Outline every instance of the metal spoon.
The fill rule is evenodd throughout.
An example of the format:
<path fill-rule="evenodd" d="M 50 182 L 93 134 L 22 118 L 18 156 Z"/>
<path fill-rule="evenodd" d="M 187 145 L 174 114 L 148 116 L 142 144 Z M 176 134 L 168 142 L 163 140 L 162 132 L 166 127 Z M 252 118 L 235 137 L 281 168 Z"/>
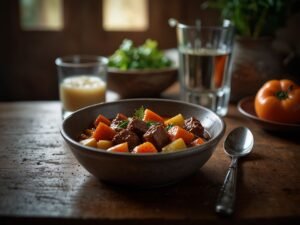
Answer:
<path fill-rule="evenodd" d="M 236 187 L 236 180 L 237 172 L 238 158 L 246 155 L 250 153 L 252 149 L 254 144 L 254 140 L 253 136 L 251 132 L 248 128 L 244 127 L 238 127 L 230 132 L 226 139 L 224 143 L 224 147 L 225 153 L 227 153 L 232 159 L 229 169 L 226 176 L 222 187 L 220 191 L 215 210 L 218 213 L 226 215 L 230 215 L 234 212 L 234 207 Z"/>

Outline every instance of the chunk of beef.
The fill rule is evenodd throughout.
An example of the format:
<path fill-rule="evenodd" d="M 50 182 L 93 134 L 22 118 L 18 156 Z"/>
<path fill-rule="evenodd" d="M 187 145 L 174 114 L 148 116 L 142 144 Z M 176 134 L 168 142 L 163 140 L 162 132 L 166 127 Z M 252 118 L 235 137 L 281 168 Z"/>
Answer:
<path fill-rule="evenodd" d="M 191 117 L 187 119 L 184 122 L 184 129 L 185 129 L 190 132 L 191 132 L 195 135 L 199 137 L 204 137 L 204 128 L 200 122 L 200 121 L 193 117 Z"/>
<path fill-rule="evenodd" d="M 119 131 L 126 128 L 127 127 L 128 119 L 124 114 L 120 113 L 118 113 L 116 117 L 112 120 L 110 127 L 116 131 Z"/>
<path fill-rule="evenodd" d="M 158 151 L 161 151 L 162 147 L 163 147 L 169 143 L 170 143 L 170 139 L 168 134 L 163 125 L 152 125 L 143 136 L 144 140 L 150 142 L 156 147 Z"/>
<path fill-rule="evenodd" d="M 133 148 L 141 143 L 139 137 L 134 132 L 124 129 L 123 129 L 114 136 L 112 140 L 113 144 L 115 145 L 125 142 L 129 143 L 128 144 L 129 150 L 132 150 Z"/>
<path fill-rule="evenodd" d="M 133 119 L 129 121 L 127 128 L 129 130 L 135 133 L 140 137 L 142 137 L 146 132 L 148 129 L 147 123 L 139 119 L 133 118 Z"/>

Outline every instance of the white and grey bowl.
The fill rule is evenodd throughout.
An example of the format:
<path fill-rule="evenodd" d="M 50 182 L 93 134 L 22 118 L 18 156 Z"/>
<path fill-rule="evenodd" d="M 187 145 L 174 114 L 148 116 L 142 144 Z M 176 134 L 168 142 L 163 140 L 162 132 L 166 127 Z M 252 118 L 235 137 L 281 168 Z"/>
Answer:
<path fill-rule="evenodd" d="M 225 131 L 225 124 L 221 118 L 209 109 L 200 106 L 179 101 L 163 99 L 148 99 L 130 99 L 113 102 L 99 104 L 90 106 L 77 111 L 63 121 L 61 129 L 61 133 L 66 142 L 81 165 L 92 174 L 99 179 L 110 183 L 129 186 L 133 186 L 139 188 L 151 188 L 175 183 L 183 179 L 196 172 L 206 163 L 213 153 L 218 143 L 222 137 Z M 113 153 L 103 150 L 90 147 L 84 146 L 77 142 L 77 138 L 85 129 L 89 127 L 98 114 L 100 113 L 109 118 L 114 118 L 116 114 L 121 112 L 126 115 L 133 115 L 134 111 L 142 106 L 149 108 L 163 116 L 173 116 L 180 113 L 186 118 L 193 116 L 200 120 L 205 128 L 211 136 L 210 140 L 204 144 L 181 151 L 173 153 L 139 154 L 121 153 Z"/>

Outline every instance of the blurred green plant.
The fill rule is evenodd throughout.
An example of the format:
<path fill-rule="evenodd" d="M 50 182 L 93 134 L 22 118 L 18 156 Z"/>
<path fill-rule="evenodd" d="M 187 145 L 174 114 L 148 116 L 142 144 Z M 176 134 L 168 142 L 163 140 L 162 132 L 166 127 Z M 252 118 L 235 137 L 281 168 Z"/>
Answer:
<path fill-rule="evenodd" d="M 166 57 L 162 51 L 158 49 L 158 44 L 155 40 L 147 39 L 143 45 L 135 47 L 133 41 L 128 39 L 124 39 L 119 48 L 109 58 L 109 67 L 117 68 L 121 70 L 136 69 L 156 69 L 170 67 L 172 64 L 171 60 Z"/>
<path fill-rule="evenodd" d="M 203 9 L 211 8 L 220 10 L 222 19 L 228 19 L 233 22 L 236 29 L 237 34 L 244 37 L 248 37 L 257 38 L 263 36 L 268 36 L 273 35 L 276 29 L 284 24 L 285 13 L 287 5 L 288 0 L 210 0 L 203 3 L 202 6 Z"/>

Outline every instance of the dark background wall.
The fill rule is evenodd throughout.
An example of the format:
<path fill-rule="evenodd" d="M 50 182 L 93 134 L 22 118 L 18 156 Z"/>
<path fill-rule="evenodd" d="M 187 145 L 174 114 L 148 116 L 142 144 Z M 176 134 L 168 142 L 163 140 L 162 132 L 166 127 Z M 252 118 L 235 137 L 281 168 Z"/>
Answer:
<path fill-rule="evenodd" d="M 64 27 L 62 31 L 25 31 L 21 29 L 20 22 L 20 11 L 19 0 L 0 0 L 0 22 L 1 26 L 0 39 L 0 101 L 33 100 L 53 100 L 58 99 L 57 74 L 54 62 L 55 58 L 66 55 L 77 54 L 93 54 L 97 55 L 108 56 L 116 50 L 124 38 L 130 38 L 137 44 L 142 44 L 148 37 L 157 40 L 161 49 L 176 48 L 176 34 L 174 28 L 169 27 L 168 22 L 168 18 L 175 18 L 184 23 L 192 24 L 197 18 L 201 19 L 203 24 L 210 25 L 217 23 L 219 19 L 219 12 L 212 10 L 202 10 L 201 5 L 204 0 L 148 0 L 149 4 L 149 29 L 143 32 L 108 32 L 103 30 L 102 25 L 102 0 L 63 0 Z M 297 16 L 293 16 L 293 21 L 286 21 L 286 28 L 283 33 L 277 36 L 282 37 L 292 43 L 291 47 L 295 54 L 295 56 L 286 67 L 286 71 L 300 81 L 300 69 L 299 65 L 300 59 L 300 0 L 289 0 L 286 2 L 294 2 L 293 7 L 289 10 L 294 14 L 298 12 Z M 283 53 L 282 58 L 287 58 Z"/>
<path fill-rule="evenodd" d="M 158 41 L 160 48 L 165 49 L 176 47 L 176 36 L 175 29 L 170 28 L 168 24 L 168 19 L 172 17 L 185 22 L 193 22 L 196 18 L 200 18 L 206 23 L 214 23 L 217 18 L 217 13 L 212 11 L 205 11 L 201 10 L 201 1 L 197 0 L 173 0 L 169 1 L 153 0 L 149 0 L 149 29 L 144 32 L 107 32 L 102 29 L 102 0 L 64 0 L 64 29 L 61 31 L 23 31 L 20 26 L 19 0 L 2 0 L 1 5 L 2 31 L 1 38 L 0 101 L 23 100 L 45 100 L 58 99 L 57 79 L 56 68 L 54 62 L 55 58 L 59 56 L 74 54 L 93 54 L 106 56 L 112 54 L 124 38 L 129 38 L 138 44 L 143 43 L 148 37 Z"/>

